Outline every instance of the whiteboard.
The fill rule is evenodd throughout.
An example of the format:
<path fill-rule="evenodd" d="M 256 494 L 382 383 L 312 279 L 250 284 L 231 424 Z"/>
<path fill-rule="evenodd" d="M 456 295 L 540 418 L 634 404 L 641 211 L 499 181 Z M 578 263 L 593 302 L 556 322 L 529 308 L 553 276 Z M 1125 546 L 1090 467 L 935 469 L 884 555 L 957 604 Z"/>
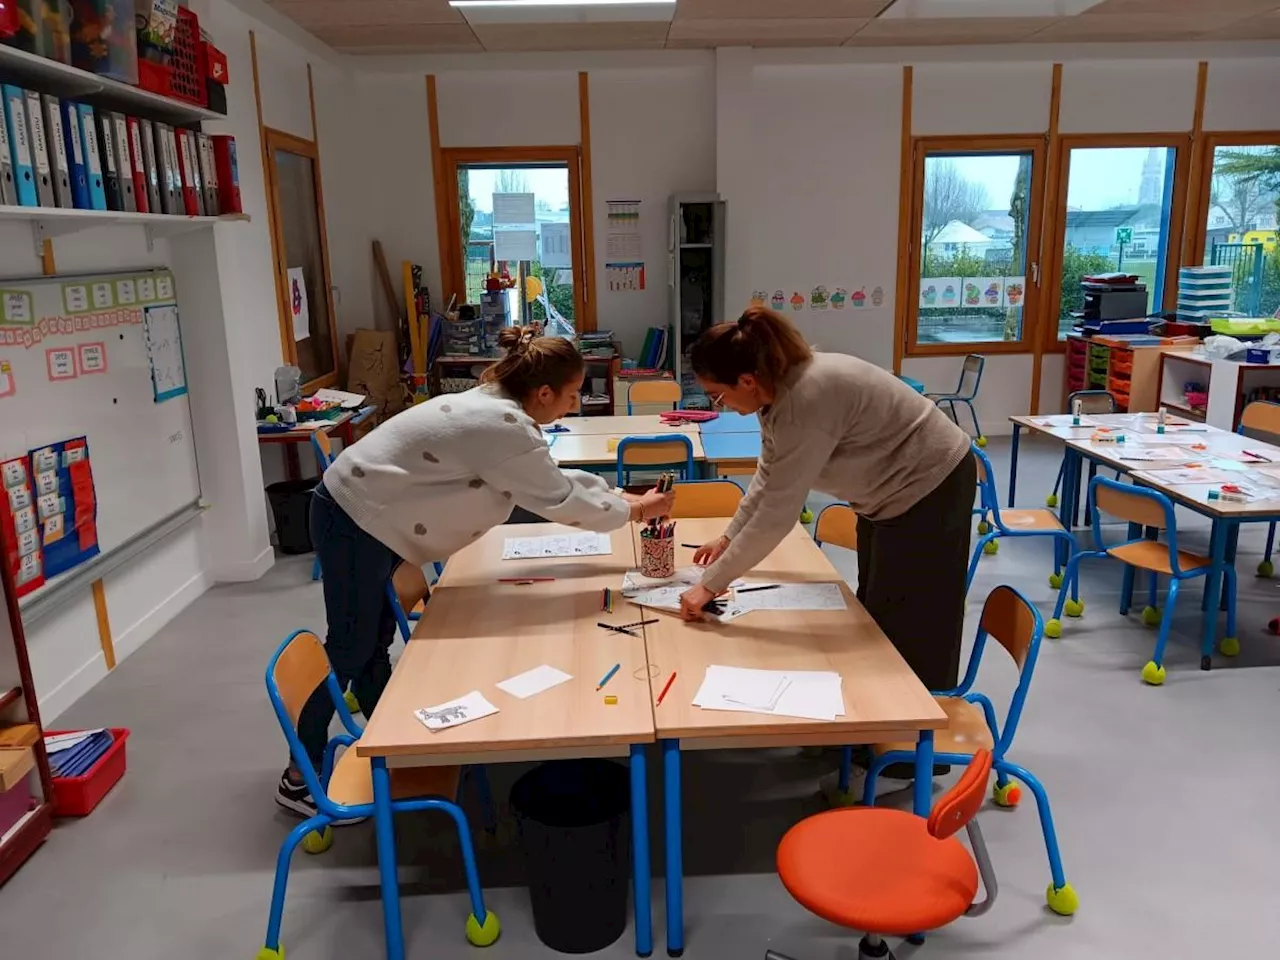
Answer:
<path fill-rule="evenodd" d="M 63 276 L 0 281 L 0 459 L 23 455 L 38 447 L 80 436 L 87 438 L 97 501 L 98 539 L 103 556 L 198 501 L 201 495 L 189 401 L 182 362 L 175 282 L 168 270 L 140 270 L 80 277 Z M 64 578 L 64 574 L 23 600 L 37 597 Z"/>

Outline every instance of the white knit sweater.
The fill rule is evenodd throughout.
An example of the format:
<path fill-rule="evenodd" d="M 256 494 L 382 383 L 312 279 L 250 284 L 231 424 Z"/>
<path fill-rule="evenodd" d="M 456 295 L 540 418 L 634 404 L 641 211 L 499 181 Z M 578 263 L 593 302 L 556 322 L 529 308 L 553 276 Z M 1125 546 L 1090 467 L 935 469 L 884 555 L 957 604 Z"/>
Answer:
<path fill-rule="evenodd" d="M 557 467 L 541 430 L 516 401 L 491 384 L 461 393 L 434 398 L 399 414 L 343 451 L 323 475 L 324 486 L 361 529 L 378 539 L 404 559 L 419 565 L 446 558 L 507 519 L 516 504 L 551 521 L 606 533 L 628 522 L 631 504 L 613 493 L 611 485 L 596 475 Z"/>

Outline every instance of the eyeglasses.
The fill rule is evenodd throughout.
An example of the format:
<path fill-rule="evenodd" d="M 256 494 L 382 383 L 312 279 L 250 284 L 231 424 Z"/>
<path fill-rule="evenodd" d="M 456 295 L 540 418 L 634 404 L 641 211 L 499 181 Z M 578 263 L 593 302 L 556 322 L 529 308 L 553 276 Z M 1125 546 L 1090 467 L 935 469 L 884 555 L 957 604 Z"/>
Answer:
<path fill-rule="evenodd" d="M 709 394 L 708 396 L 712 409 L 722 409 L 724 404 L 724 396 L 726 395 L 722 392 L 717 394 Z"/>

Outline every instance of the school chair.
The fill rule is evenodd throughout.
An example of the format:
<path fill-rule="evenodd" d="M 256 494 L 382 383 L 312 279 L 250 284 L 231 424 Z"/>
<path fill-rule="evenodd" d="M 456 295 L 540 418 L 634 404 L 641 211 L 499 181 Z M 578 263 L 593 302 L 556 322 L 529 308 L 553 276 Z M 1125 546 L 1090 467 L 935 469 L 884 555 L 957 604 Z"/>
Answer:
<path fill-rule="evenodd" d="M 1037 778 L 1024 768 L 1007 759 L 1026 700 L 1045 627 L 1038 609 L 1013 587 L 1003 585 L 996 587 L 986 599 L 970 659 L 960 687 L 934 695 L 950 721 L 947 729 L 936 734 L 935 763 L 961 765 L 969 762 L 979 751 L 991 751 L 996 780 L 992 793 L 993 801 L 1001 807 L 1016 807 L 1021 799 L 1021 789 L 1013 780 L 1024 782 L 1035 797 L 1051 873 L 1051 882 L 1045 895 L 1048 906 L 1055 912 L 1068 917 L 1078 908 L 1078 895 L 1066 881 L 1047 792 Z M 998 725 L 992 700 L 973 689 L 989 638 L 993 638 L 1011 657 L 1020 674 L 1002 726 Z M 876 779 L 888 765 L 915 762 L 915 742 L 873 744 L 873 759 L 864 784 L 863 805 L 874 806 Z"/>
<path fill-rule="evenodd" d="M 676 467 L 685 481 L 694 479 L 695 472 L 692 441 L 686 435 L 672 434 L 652 436 L 629 436 L 622 438 L 617 447 L 617 485 L 624 488 L 628 485 L 631 470 L 638 467 Z"/>
<path fill-rule="evenodd" d="M 948 925 L 962 916 L 977 917 L 992 909 L 998 894 L 998 882 L 977 818 L 993 766 L 992 753 L 980 748 L 965 757 L 967 768 L 957 783 L 938 802 L 927 819 L 897 809 L 851 808 L 829 811 L 806 818 L 786 832 L 775 855 L 780 880 L 790 895 L 811 913 L 840 926 L 865 932 L 859 944 L 858 960 L 894 960 L 884 936 L 901 936 L 919 944 L 924 933 Z M 965 827 L 972 853 L 954 835 Z M 767 951 L 765 960 L 792 960 L 778 952 Z M 980 880 L 986 896 L 976 903 Z"/>
<path fill-rule="evenodd" d="M 308 854 L 324 853 L 333 844 L 333 822 L 374 816 L 370 760 L 358 756 L 354 747 L 363 732 L 346 708 L 342 693 L 320 640 L 309 630 L 298 630 L 285 639 L 271 658 L 265 677 L 269 699 L 289 744 L 291 755 L 317 806 L 317 814 L 293 828 L 284 841 L 278 855 L 265 944 L 255 960 L 283 960 L 285 952 L 280 940 L 280 929 L 291 856 L 300 843 Z M 432 809 L 448 813 L 457 828 L 472 911 L 464 926 L 467 940 L 475 946 L 488 946 L 498 939 L 501 927 L 496 914 L 486 910 L 478 875 L 468 821 L 458 802 L 464 768 L 451 766 L 396 769 L 392 771 L 392 812 L 403 813 Z M 296 732 L 297 717 L 310 696 L 323 684 L 328 691 L 345 732 L 333 737 L 326 747 L 321 770 L 316 771 Z M 472 780 L 484 777 L 482 768 L 465 768 Z"/>
<path fill-rule="evenodd" d="M 671 515 L 671 519 L 733 517 L 743 496 L 742 488 L 732 481 L 723 479 L 682 481 L 674 484 L 675 504 Z"/>
<path fill-rule="evenodd" d="M 952 419 L 958 424 L 957 403 L 963 404 L 968 408 L 973 424 L 975 434 L 974 442 L 985 448 L 987 440 L 980 427 L 973 402 L 977 399 L 986 357 L 976 354 L 969 354 L 964 361 L 956 390 L 951 393 L 925 393 L 926 397 L 934 401 L 937 406 L 948 405 Z"/>
<path fill-rule="evenodd" d="M 1247 405 L 1243 411 L 1237 433 L 1252 439 L 1261 439 L 1271 443 L 1280 442 L 1280 403 L 1265 401 L 1256 401 Z M 1274 566 L 1272 560 L 1276 530 L 1276 522 L 1269 523 L 1264 557 L 1257 567 L 1257 575 L 1261 577 L 1270 577 L 1274 575 Z"/>
<path fill-rule="evenodd" d="M 1067 412 L 1072 414 L 1075 409 L 1075 401 L 1080 400 L 1080 412 L 1082 416 L 1115 414 L 1116 410 L 1116 402 L 1114 397 L 1109 391 L 1094 389 L 1071 392 L 1068 397 Z M 1054 508 L 1059 505 L 1059 491 L 1064 478 L 1065 458 L 1060 466 L 1051 494 L 1047 496 L 1045 502 L 1047 507 Z M 1096 475 L 1097 463 L 1090 460 L 1088 480 L 1091 480 Z M 1089 518 L 1086 514 L 1085 523 L 1089 524 Z"/>
<path fill-rule="evenodd" d="M 629 385 L 627 396 L 627 415 L 633 415 L 633 404 L 672 403 L 672 409 L 678 409 L 682 399 L 682 389 L 680 384 L 673 380 L 636 381 Z"/>
<path fill-rule="evenodd" d="M 857 515 L 848 504 L 835 503 L 827 506 L 819 513 L 813 535 L 816 544 L 820 547 L 826 542 L 851 550 L 857 550 Z"/>
<path fill-rule="evenodd" d="M 1061 636 L 1064 605 L 1067 616 L 1080 617 L 1085 607 L 1075 592 L 1080 560 L 1108 556 L 1126 564 L 1119 610 L 1125 616 L 1132 604 L 1135 570 L 1147 571 L 1150 576 L 1148 604 L 1141 617 L 1146 625 L 1160 625 L 1152 660 L 1143 666 L 1141 677 L 1148 685 L 1163 685 L 1166 675 L 1163 658 L 1170 632 L 1175 605 L 1183 582 L 1209 574 L 1212 562 L 1210 558 L 1178 549 L 1174 504 L 1164 494 L 1148 488 L 1125 484 L 1097 476 L 1089 484 L 1088 499 L 1093 509 L 1092 533 L 1095 549 L 1075 553 L 1069 563 L 1051 620 L 1046 625 L 1045 634 L 1053 639 Z M 1227 636 L 1220 641 L 1219 650 L 1225 656 L 1236 656 L 1240 649 L 1236 631 L 1236 572 L 1229 563 L 1224 569 L 1224 585 L 1227 608 Z M 1102 535 L 1101 512 L 1128 522 L 1128 539 L 1122 543 L 1107 547 Z M 1158 576 L 1167 575 L 1170 579 L 1163 615 L 1157 607 Z M 1072 588 L 1075 604 L 1065 600 L 1068 583 Z M 1209 656 L 1202 656 L 1201 669 L 1210 669 Z M 1154 538 L 1164 530 L 1166 543 Z"/>
<path fill-rule="evenodd" d="M 1005 537 L 1053 537 L 1055 542 L 1054 557 L 1054 571 L 1049 578 L 1050 586 L 1056 588 L 1063 584 L 1062 566 L 1076 551 L 1076 543 L 1071 532 L 1066 529 L 1053 511 L 1045 508 L 1025 509 L 1000 509 L 992 466 L 986 454 L 975 445 L 971 447 L 976 462 L 980 505 L 975 511 L 983 516 L 977 529 L 981 535 L 974 548 L 967 575 L 966 592 L 974 578 L 980 558 L 984 553 L 993 554 L 998 551 L 998 541 Z"/>

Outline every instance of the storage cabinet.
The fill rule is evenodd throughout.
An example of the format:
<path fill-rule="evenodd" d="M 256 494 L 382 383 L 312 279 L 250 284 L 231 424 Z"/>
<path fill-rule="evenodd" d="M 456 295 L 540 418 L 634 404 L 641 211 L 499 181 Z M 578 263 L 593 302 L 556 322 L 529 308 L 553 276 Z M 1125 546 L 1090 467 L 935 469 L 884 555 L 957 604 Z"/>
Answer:
<path fill-rule="evenodd" d="M 702 332 L 714 324 L 725 320 L 725 270 L 726 204 L 717 194 L 674 194 L 669 200 L 668 271 L 670 324 L 675 333 L 674 375 L 682 385 L 686 399 L 700 393 L 688 367 L 687 352 Z"/>
<path fill-rule="evenodd" d="M 1280 364 L 1256 364 L 1209 358 L 1200 353 L 1189 354 L 1166 353 L 1161 358 L 1159 403 L 1179 415 L 1225 430 L 1234 430 L 1238 425 L 1244 406 L 1256 399 L 1272 399 L 1280 390 Z M 1186 386 L 1192 383 L 1201 385 L 1205 395 L 1203 407 L 1187 402 Z"/>
<path fill-rule="evenodd" d="M 1159 359 L 1167 351 L 1190 351 L 1198 345 L 1196 338 L 1116 337 L 1095 337 L 1091 339 L 1073 335 L 1067 338 L 1062 409 L 1066 410 L 1066 397 L 1079 390 L 1107 390 L 1115 397 L 1118 410 L 1122 412 L 1150 412 L 1157 409 L 1160 392 Z"/>

